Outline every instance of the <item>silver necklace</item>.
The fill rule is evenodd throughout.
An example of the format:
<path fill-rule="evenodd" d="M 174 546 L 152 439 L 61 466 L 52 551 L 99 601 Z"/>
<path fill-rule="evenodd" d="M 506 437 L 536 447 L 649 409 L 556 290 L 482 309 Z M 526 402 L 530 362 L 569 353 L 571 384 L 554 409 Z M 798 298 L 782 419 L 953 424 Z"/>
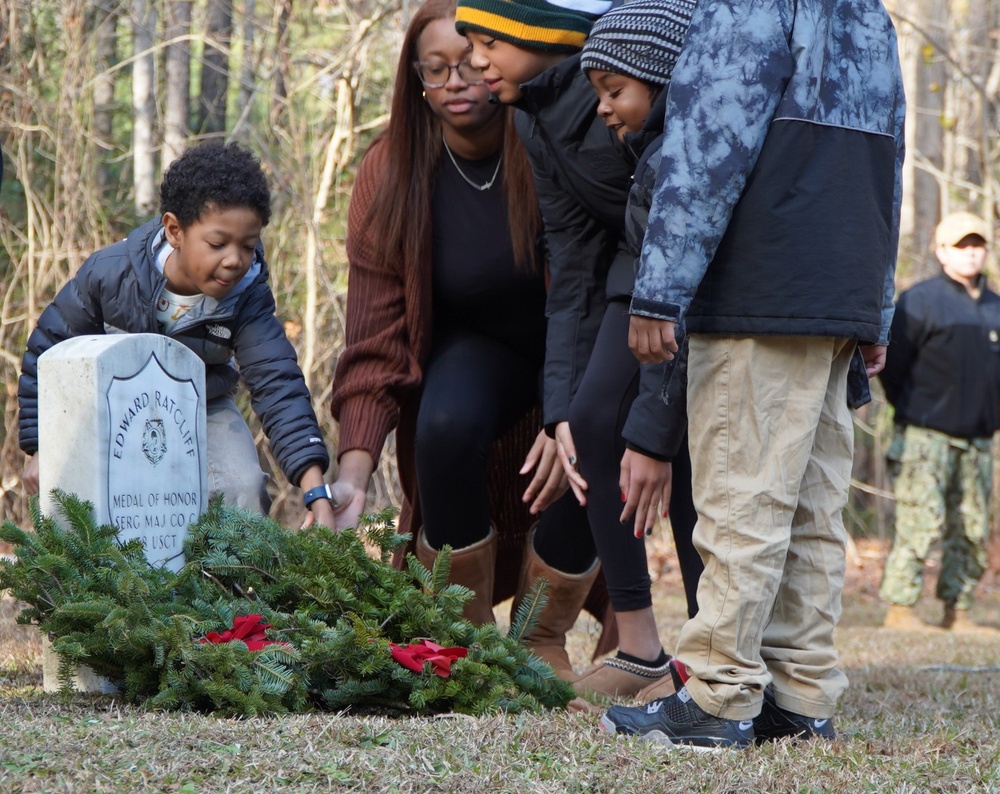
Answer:
<path fill-rule="evenodd" d="M 450 159 L 456 169 L 465 182 L 478 191 L 484 191 L 490 189 L 496 180 L 502 160 L 502 151 L 492 176 L 485 184 L 478 184 L 469 178 L 462 170 L 459 166 L 444 136 L 442 136 L 442 141 Z"/>

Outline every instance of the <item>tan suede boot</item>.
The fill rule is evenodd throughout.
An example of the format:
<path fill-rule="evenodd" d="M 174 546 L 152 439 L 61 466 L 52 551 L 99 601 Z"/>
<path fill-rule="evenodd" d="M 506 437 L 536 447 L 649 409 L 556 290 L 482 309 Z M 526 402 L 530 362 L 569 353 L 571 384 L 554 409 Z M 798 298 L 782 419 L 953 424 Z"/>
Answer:
<path fill-rule="evenodd" d="M 960 609 L 946 605 L 941 627 L 946 630 L 956 633 L 970 634 L 993 635 L 1000 633 L 996 628 L 975 623 L 970 617 L 967 609 Z"/>
<path fill-rule="evenodd" d="M 931 632 L 938 631 L 938 628 L 926 623 L 918 616 L 914 607 L 898 604 L 890 604 L 883 623 L 883 628 L 899 631 L 910 631 Z"/>
<path fill-rule="evenodd" d="M 551 567 L 540 558 L 534 548 L 535 529 L 529 532 L 517 591 L 511 609 L 512 622 L 523 599 L 538 578 L 548 581 L 547 603 L 538 618 L 536 625 L 523 641 L 538 657 L 552 666 L 558 677 L 568 681 L 574 680 L 576 675 L 565 649 L 566 634 L 574 625 L 599 571 L 599 562 L 595 560 L 591 568 L 581 574 L 568 574 Z"/>
<path fill-rule="evenodd" d="M 610 657 L 587 671 L 573 682 L 573 688 L 582 697 L 598 694 L 621 698 L 636 697 L 642 690 L 647 690 L 654 684 L 671 680 L 669 665 L 669 661 L 658 667 L 649 667 L 632 663 L 615 657 Z"/>
<path fill-rule="evenodd" d="M 493 623 L 495 619 L 492 609 L 492 598 L 495 574 L 498 540 L 496 531 L 491 527 L 487 537 L 469 546 L 452 551 L 450 558 L 451 565 L 448 582 L 465 586 L 476 593 L 476 597 L 464 604 L 463 615 L 466 619 L 476 624 Z M 422 526 L 418 533 L 416 548 L 416 557 L 426 567 L 431 570 L 439 552 L 428 545 Z"/>

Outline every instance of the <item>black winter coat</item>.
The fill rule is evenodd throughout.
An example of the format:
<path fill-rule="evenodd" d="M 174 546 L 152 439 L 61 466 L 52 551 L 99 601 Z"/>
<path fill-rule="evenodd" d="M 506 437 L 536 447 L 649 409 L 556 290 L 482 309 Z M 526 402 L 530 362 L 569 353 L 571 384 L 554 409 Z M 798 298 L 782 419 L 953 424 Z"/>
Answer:
<path fill-rule="evenodd" d="M 571 56 L 522 86 L 522 97 L 518 101 L 517 128 L 531 163 L 544 222 L 550 281 L 546 308 L 548 320 L 544 382 L 544 419 L 547 429 L 568 418 L 569 405 L 585 371 L 608 301 L 629 299 L 634 281 L 634 258 L 625 240 L 625 212 L 634 160 L 596 113 L 597 96 L 580 68 L 580 55 Z M 639 394 L 631 409 L 625 437 L 635 447 L 661 458 L 676 453 L 675 434 L 665 435 L 662 414 L 666 410 L 660 398 L 662 367 L 654 364 L 656 371 L 647 377 L 644 365 Z M 632 355 L 626 348 L 621 355 Z"/>
<path fill-rule="evenodd" d="M 636 400 L 622 433 L 627 438 L 641 438 L 644 429 L 657 424 L 658 448 L 664 450 L 667 457 L 674 457 L 687 431 L 686 391 L 687 385 L 687 338 L 682 324 L 676 332 L 679 349 L 672 361 L 654 365 L 641 365 L 641 394 L 658 395 L 658 399 Z M 625 141 L 630 154 L 636 161 L 626 212 L 626 240 L 634 261 L 639 258 L 645 233 L 660 156 L 667 91 L 661 91 L 640 132 L 626 135 Z M 660 403 L 666 403 L 666 410 Z"/>
<path fill-rule="evenodd" d="M 913 286 L 899 297 L 891 327 L 891 343 L 888 348 L 885 368 L 879 375 L 890 403 L 895 407 L 895 422 L 935 430 L 956 438 L 989 438 L 1000 426 L 1000 296 L 984 287 L 978 300 L 969 295 L 964 286 L 943 274 Z"/>
<path fill-rule="evenodd" d="M 208 400 L 234 392 L 241 376 L 248 386 L 253 409 L 261 421 L 274 454 L 289 480 L 297 485 L 304 471 L 314 463 L 326 471 L 329 457 L 294 350 L 275 315 L 275 301 L 267 281 L 267 267 L 259 244 L 252 267 L 242 281 L 220 301 L 208 296 L 173 328 L 169 335 L 194 351 L 206 364 L 206 396 Z M 83 335 L 111 333 L 163 333 L 155 315 L 157 301 L 167 281 L 155 266 L 155 248 L 162 239 L 162 224 L 156 219 L 136 229 L 129 237 L 91 255 L 43 312 L 29 338 L 19 382 L 19 443 L 24 452 L 34 455 L 38 445 L 37 358 L 60 341 Z"/>

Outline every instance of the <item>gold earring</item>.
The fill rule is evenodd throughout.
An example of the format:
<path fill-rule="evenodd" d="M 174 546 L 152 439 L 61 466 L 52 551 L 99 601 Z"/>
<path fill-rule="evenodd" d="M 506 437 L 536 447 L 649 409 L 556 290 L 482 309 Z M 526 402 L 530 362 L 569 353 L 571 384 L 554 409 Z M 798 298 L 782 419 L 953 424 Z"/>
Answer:
<path fill-rule="evenodd" d="M 426 90 L 422 91 L 422 97 L 425 101 L 426 100 Z"/>

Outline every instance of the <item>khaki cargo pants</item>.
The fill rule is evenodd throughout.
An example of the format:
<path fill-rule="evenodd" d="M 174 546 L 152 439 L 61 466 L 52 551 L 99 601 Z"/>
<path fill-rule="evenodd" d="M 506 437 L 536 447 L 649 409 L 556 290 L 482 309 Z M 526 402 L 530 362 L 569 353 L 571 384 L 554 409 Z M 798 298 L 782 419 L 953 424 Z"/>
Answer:
<path fill-rule="evenodd" d="M 688 688 L 695 701 L 709 713 L 729 719 L 751 719 L 760 712 L 763 688 L 772 680 L 780 707 L 814 718 L 831 718 L 848 681 L 838 669 L 833 634 L 841 613 L 846 537 L 841 513 L 847 501 L 853 457 L 853 421 L 846 401 L 847 375 L 855 340 L 820 337 L 772 337 L 738 338 L 691 335 L 689 353 L 689 432 L 697 522 L 693 539 L 706 565 L 698 590 L 699 612 L 681 630 L 676 656 L 692 669 Z"/>

